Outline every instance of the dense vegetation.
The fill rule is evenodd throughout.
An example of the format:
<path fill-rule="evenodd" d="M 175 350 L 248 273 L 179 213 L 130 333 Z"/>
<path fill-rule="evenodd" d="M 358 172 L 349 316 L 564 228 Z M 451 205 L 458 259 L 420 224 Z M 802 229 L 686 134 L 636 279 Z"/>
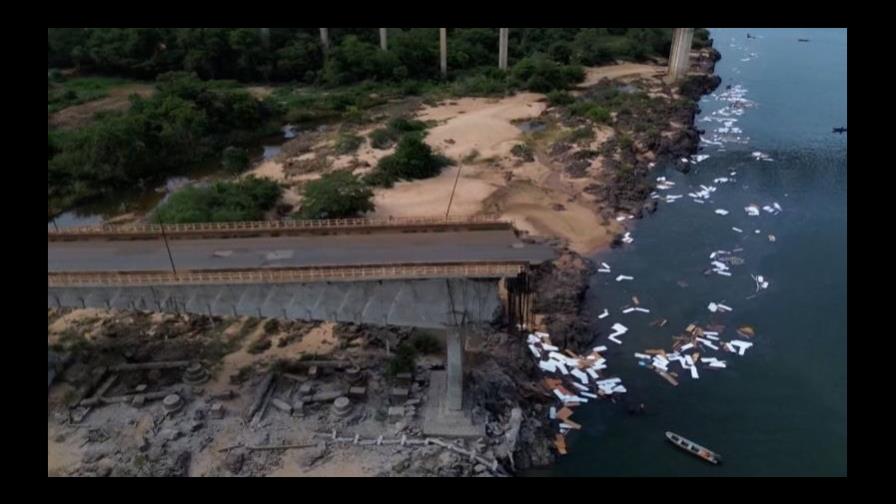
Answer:
<path fill-rule="evenodd" d="M 63 206 L 120 188 L 132 186 L 145 180 L 154 180 L 193 164 L 220 155 L 224 147 L 242 144 L 268 132 L 266 126 L 274 113 L 266 103 L 260 102 L 233 84 L 199 80 L 185 73 L 160 74 L 157 82 L 158 92 L 150 98 L 131 97 L 132 106 L 125 112 L 107 112 L 88 126 L 72 131 L 51 131 L 48 135 L 48 192 L 49 206 Z"/>
<path fill-rule="evenodd" d="M 258 28 L 50 28 L 48 32 L 48 68 L 76 67 L 84 71 L 150 80 L 161 74 L 173 71 L 195 72 L 201 79 L 235 79 L 241 81 L 313 82 L 331 85 L 349 84 L 366 80 L 386 81 L 425 80 L 438 78 L 438 28 L 389 29 L 389 51 L 381 52 L 378 46 L 378 30 L 374 28 L 330 29 L 331 52 L 324 58 L 317 28 L 270 28 L 268 37 Z M 668 56 L 671 40 L 671 28 L 515 28 L 510 30 L 508 56 L 511 64 L 540 52 L 559 65 L 588 65 L 608 63 L 616 59 L 641 60 L 654 56 Z M 481 67 L 494 67 L 497 62 L 498 30 L 494 28 L 453 28 L 448 33 L 450 72 L 468 76 L 481 74 Z M 695 47 L 707 45 L 708 31 L 700 29 L 695 32 Z"/>
<path fill-rule="evenodd" d="M 345 170 L 339 170 L 324 175 L 319 179 L 310 182 L 304 187 L 302 205 L 299 217 L 307 219 L 345 218 L 358 216 L 374 209 L 372 201 L 373 192 L 363 181 L 349 171 Z"/>
<path fill-rule="evenodd" d="M 158 93 L 148 98 L 131 97 L 132 106 L 125 112 L 102 112 L 88 126 L 72 131 L 48 130 L 48 208 L 55 211 L 124 187 L 139 186 L 203 161 L 218 159 L 230 170 L 239 171 L 246 165 L 244 146 L 272 131 L 274 120 L 295 122 L 335 120 L 363 122 L 367 110 L 402 96 L 478 96 L 499 95 L 522 89 L 548 93 L 551 103 L 571 106 L 573 113 L 600 122 L 610 121 L 610 107 L 602 103 L 577 104 L 565 91 L 584 78 L 582 66 L 668 56 L 672 29 L 611 28 L 559 29 L 511 28 L 508 72 L 497 69 L 497 28 L 449 28 L 448 80 L 441 79 L 438 62 L 438 28 L 389 29 L 389 51 L 379 50 L 377 28 L 330 29 L 330 48 L 325 57 L 317 28 L 272 28 L 266 33 L 254 28 L 49 28 L 48 33 L 48 113 L 107 95 L 109 88 L 132 79 L 157 82 Z M 447 161 L 434 155 L 420 139 L 421 124 L 395 123 L 369 134 L 374 148 L 387 148 L 398 142 L 396 153 L 383 159 L 366 182 L 388 186 L 397 180 L 433 176 Z M 253 98 L 239 83 L 275 82 L 299 84 L 278 87 L 264 101 Z M 347 133 L 338 139 L 338 152 L 353 152 L 363 139 Z M 708 31 L 696 30 L 694 44 L 698 47 L 708 44 Z M 80 77 L 66 80 L 59 68 L 74 68 Z"/>
<path fill-rule="evenodd" d="M 269 180 L 249 177 L 248 178 L 232 182 L 216 182 L 206 187 L 189 186 L 172 194 L 168 199 L 156 209 L 153 220 L 165 223 L 216 222 L 262 220 L 266 211 L 273 209 L 283 191 L 277 183 Z"/>

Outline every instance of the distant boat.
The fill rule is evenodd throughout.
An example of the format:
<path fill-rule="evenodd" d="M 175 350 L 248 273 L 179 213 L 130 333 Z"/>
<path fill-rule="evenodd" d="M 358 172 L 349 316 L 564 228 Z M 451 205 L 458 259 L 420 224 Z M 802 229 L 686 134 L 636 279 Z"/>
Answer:
<path fill-rule="evenodd" d="M 721 456 L 714 452 L 676 434 L 666 430 L 665 435 L 668 440 L 680 448 L 704 460 L 713 464 L 719 464 L 721 461 Z"/>
<path fill-rule="evenodd" d="M 836 127 L 831 131 L 834 133 L 842 134 L 847 132 L 847 128 L 845 127 Z"/>
<path fill-rule="evenodd" d="M 798 42 L 809 42 L 809 39 L 801 38 L 800 39 L 799 37 Z"/>

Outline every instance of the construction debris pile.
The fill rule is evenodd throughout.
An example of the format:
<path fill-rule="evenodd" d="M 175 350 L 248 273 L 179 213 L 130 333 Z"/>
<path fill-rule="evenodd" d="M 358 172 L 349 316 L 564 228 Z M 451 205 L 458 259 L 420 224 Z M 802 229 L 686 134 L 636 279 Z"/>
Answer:
<path fill-rule="evenodd" d="M 689 373 L 692 379 L 699 379 L 700 375 L 698 369 L 723 369 L 727 367 L 727 361 L 719 358 L 725 352 L 743 356 L 746 350 L 753 346 L 752 342 L 739 339 L 722 340 L 720 336 L 725 330 L 724 325 L 708 325 L 705 329 L 693 323 L 688 325 L 683 334 L 672 338 L 673 342 L 671 350 L 659 349 L 650 349 L 634 353 L 634 357 L 639 360 L 639 365 L 651 369 L 671 384 L 677 387 L 679 374 L 668 367 L 676 362 L 683 372 Z M 752 338 L 755 334 L 754 329 L 748 325 L 737 329 L 737 334 L 745 338 Z M 711 303 L 710 311 L 730 311 L 730 307 L 721 304 Z"/>
<path fill-rule="evenodd" d="M 581 425 L 571 420 L 572 409 L 591 400 L 600 399 L 627 392 L 619 377 L 605 378 L 601 372 L 607 368 L 606 359 L 600 354 L 608 349 L 604 346 L 596 346 L 588 356 L 578 355 L 568 350 L 562 351 L 551 343 L 549 334 L 542 332 L 535 332 L 528 335 L 527 343 L 541 370 L 545 373 L 544 384 L 559 400 L 560 408 L 552 406 L 549 412 L 550 419 L 556 421 L 559 431 L 556 435 L 554 443 L 559 453 L 567 454 L 565 434 L 571 430 L 581 429 Z"/>

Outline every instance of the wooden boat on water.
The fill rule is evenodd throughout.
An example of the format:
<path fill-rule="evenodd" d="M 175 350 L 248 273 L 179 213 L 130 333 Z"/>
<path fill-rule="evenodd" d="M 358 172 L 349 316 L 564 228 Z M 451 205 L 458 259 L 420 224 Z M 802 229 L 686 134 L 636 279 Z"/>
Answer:
<path fill-rule="evenodd" d="M 665 434 L 668 440 L 680 448 L 704 460 L 713 464 L 719 464 L 721 461 L 721 456 L 718 454 L 689 440 L 667 430 Z"/>

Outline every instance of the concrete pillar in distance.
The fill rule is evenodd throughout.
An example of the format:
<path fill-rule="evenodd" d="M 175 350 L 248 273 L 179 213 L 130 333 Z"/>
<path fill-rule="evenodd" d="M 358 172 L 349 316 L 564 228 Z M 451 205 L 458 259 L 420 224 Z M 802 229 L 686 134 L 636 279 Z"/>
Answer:
<path fill-rule="evenodd" d="M 690 54 L 693 38 L 694 28 L 674 28 L 672 43 L 669 59 L 669 67 L 667 79 L 670 82 L 676 82 L 686 75 L 690 65 Z"/>
<path fill-rule="evenodd" d="M 440 64 L 441 74 L 443 77 L 447 76 L 447 28 L 439 28 L 440 40 Z"/>
<path fill-rule="evenodd" d="M 263 46 L 265 47 L 269 47 L 270 41 L 270 28 L 260 28 L 260 37 L 262 41 Z"/>
<path fill-rule="evenodd" d="M 509 28 L 499 28 L 499 67 L 502 71 L 507 69 L 508 43 Z"/>
<path fill-rule="evenodd" d="M 462 337 L 459 331 L 455 329 L 449 329 L 446 336 L 446 351 L 447 355 L 446 364 L 446 392 L 445 405 L 448 411 L 458 411 L 462 410 L 463 383 L 463 349 L 464 347 Z"/>
<path fill-rule="evenodd" d="M 324 50 L 324 51 L 328 51 L 329 47 L 328 28 L 320 28 L 320 33 L 321 43 Z"/>
<path fill-rule="evenodd" d="M 387 51 L 387 28 L 379 28 L 380 44 L 381 49 L 385 51 L 386 49 Z"/>

